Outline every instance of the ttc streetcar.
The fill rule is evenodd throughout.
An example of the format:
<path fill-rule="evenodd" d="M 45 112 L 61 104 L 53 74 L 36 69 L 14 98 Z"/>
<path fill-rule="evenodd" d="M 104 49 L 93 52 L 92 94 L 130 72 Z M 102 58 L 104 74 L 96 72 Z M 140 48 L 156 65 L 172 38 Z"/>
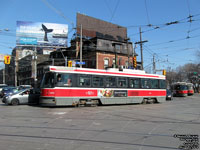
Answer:
<path fill-rule="evenodd" d="M 174 96 L 179 96 L 186 97 L 188 94 L 188 87 L 186 82 L 175 82 L 177 83 L 173 83 L 171 89 L 172 87 L 173 93 Z"/>
<path fill-rule="evenodd" d="M 121 71 L 113 68 L 106 70 L 93 69 L 83 68 L 67 67 L 59 66 L 49 66 L 48 71 L 44 75 L 41 85 L 41 94 L 39 103 L 43 106 L 68 106 L 85 105 L 89 104 L 94 105 L 120 104 L 146 103 L 149 102 L 153 103 L 164 102 L 166 98 L 166 77 L 162 75 L 152 74 L 146 74 L 145 71 L 138 70 L 124 69 Z"/>

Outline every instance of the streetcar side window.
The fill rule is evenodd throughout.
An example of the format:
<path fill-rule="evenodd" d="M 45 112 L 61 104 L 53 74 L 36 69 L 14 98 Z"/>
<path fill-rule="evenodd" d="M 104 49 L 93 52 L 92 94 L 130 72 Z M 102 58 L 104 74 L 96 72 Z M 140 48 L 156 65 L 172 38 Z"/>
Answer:
<path fill-rule="evenodd" d="M 116 87 L 116 77 L 106 77 L 105 82 L 105 86 L 108 87 Z"/>
<path fill-rule="evenodd" d="M 61 86 L 67 87 L 72 86 L 72 75 L 71 74 L 67 74 L 61 73 L 63 74 L 57 74 L 57 79 L 56 86 L 60 86 L 63 87 Z"/>
<path fill-rule="evenodd" d="M 91 79 L 89 75 L 80 75 L 78 78 L 78 85 L 82 87 L 90 87 L 91 85 Z"/>
<path fill-rule="evenodd" d="M 158 89 L 159 88 L 159 84 L 158 80 L 154 79 L 151 79 L 151 88 L 154 89 Z"/>
<path fill-rule="evenodd" d="M 132 88 L 140 88 L 140 79 L 138 78 L 129 78 L 129 87 Z"/>
<path fill-rule="evenodd" d="M 126 88 L 128 84 L 127 83 L 127 78 L 118 78 L 118 87 L 122 88 Z"/>
<path fill-rule="evenodd" d="M 99 76 L 93 76 L 92 79 L 92 86 L 95 87 L 104 87 L 103 77 Z"/>
<path fill-rule="evenodd" d="M 143 89 L 149 89 L 150 87 L 150 80 L 148 79 L 141 79 L 141 84 Z"/>
<path fill-rule="evenodd" d="M 166 89 L 166 81 L 164 80 L 159 80 L 159 85 L 161 89 Z"/>

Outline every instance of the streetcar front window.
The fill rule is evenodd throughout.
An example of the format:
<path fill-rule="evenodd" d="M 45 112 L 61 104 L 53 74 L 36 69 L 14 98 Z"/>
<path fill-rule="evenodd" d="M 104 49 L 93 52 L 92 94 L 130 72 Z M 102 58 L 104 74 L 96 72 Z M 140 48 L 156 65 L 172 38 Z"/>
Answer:
<path fill-rule="evenodd" d="M 154 89 L 158 89 L 159 86 L 158 81 L 159 80 L 156 80 L 152 79 L 151 82 L 151 88 Z"/>
<path fill-rule="evenodd" d="M 49 73 L 45 73 L 45 74 L 42 81 L 41 86 L 41 88 L 53 88 L 54 86 L 54 74 L 51 72 L 47 72 Z"/>
<path fill-rule="evenodd" d="M 164 80 L 159 80 L 159 85 L 161 89 L 166 89 L 166 81 Z"/>
<path fill-rule="evenodd" d="M 180 90 L 188 90 L 188 87 L 185 85 L 181 85 L 180 88 Z"/>

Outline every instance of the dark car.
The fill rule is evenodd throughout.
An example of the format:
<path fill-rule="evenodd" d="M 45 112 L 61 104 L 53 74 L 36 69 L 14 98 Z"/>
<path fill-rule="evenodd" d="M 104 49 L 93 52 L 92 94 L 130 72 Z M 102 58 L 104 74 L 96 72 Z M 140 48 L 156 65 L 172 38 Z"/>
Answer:
<path fill-rule="evenodd" d="M 166 98 L 166 100 L 173 100 L 173 92 L 172 94 L 171 90 L 167 89 Z"/>
<path fill-rule="evenodd" d="M 39 104 L 40 93 L 40 89 L 34 88 L 35 89 L 30 89 L 30 93 L 28 99 L 28 103 L 31 104 Z"/>
<path fill-rule="evenodd" d="M 1 92 L 0 95 L 1 98 L 7 95 L 10 95 L 18 91 L 16 87 L 4 87 Z"/>

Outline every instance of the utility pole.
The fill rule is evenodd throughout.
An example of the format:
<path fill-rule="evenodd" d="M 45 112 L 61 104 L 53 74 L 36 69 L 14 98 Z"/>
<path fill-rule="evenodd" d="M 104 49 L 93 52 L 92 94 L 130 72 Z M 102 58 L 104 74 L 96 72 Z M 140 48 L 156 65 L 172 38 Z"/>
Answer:
<path fill-rule="evenodd" d="M 81 29 L 80 34 L 80 68 L 82 68 L 82 25 L 81 23 L 81 27 L 80 31 Z"/>
<path fill-rule="evenodd" d="M 130 57 L 130 53 L 129 49 L 128 42 L 130 39 L 131 38 L 127 38 L 124 40 L 128 43 L 126 43 L 127 45 L 127 49 L 128 61 L 128 69 L 129 67 L 130 63 L 129 65 Z"/>
<path fill-rule="evenodd" d="M 14 72 L 15 72 L 14 74 L 15 78 L 14 76 L 15 83 L 15 87 L 17 87 L 17 61 L 15 56 L 14 60 L 15 58 L 14 63 Z"/>
<path fill-rule="evenodd" d="M 143 43 L 148 42 L 147 40 L 143 41 L 142 40 L 142 34 L 141 27 L 139 28 L 140 36 L 140 41 L 135 43 L 136 44 L 140 44 L 141 56 L 141 68 L 143 71 Z"/>
<path fill-rule="evenodd" d="M 34 74 L 34 88 L 37 88 L 37 50 L 35 45 L 34 56 L 34 71 L 35 69 Z"/>

